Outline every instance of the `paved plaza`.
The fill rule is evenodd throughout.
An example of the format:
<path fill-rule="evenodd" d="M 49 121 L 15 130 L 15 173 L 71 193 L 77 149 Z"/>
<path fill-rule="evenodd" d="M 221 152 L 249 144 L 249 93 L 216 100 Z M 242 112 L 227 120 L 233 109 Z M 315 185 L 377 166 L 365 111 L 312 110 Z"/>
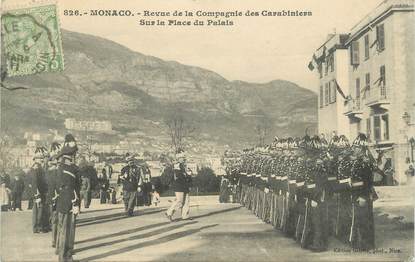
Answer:
<path fill-rule="evenodd" d="M 182 221 L 177 217 L 175 222 L 169 222 L 163 213 L 171 198 L 162 198 L 161 207 L 140 207 L 134 217 L 125 217 L 122 204 L 100 204 L 94 200 L 91 208 L 83 211 L 78 218 L 76 235 L 74 259 L 81 261 L 334 261 L 406 261 L 413 252 L 413 224 L 407 223 L 381 215 L 376 217 L 377 250 L 371 254 L 351 252 L 347 246 L 332 238 L 327 252 L 317 253 L 302 249 L 291 239 L 285 237 L 282 233 L 259 220 L 249 211 L 237 204 L 217 204 L 217 196 L 209 197 L 193 197 L 191 205 L 192 220 Z M 31 212 L 26 210 L 19 212 L 6 212 L 1 215 L 1 253 L 2 261 L 57 261 L 57 257 L 50 246 L 51 240 L 50 233 L 32 235 L 31 230 Z M 389 239 L 383 238 L 387 234 Z"/>

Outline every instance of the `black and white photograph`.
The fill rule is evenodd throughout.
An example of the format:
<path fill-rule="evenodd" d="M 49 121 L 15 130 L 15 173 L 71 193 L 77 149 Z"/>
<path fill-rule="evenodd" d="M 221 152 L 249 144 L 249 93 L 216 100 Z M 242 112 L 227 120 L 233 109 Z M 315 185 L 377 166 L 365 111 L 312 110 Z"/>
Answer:
<path fill-rule="evenodd" d="M 407 0 L 106 0 L 0 0 L 1 19 L 0 154 L 0 261 L 11 262 L 134 261 L 197 262 L 238 262 L 355 261 L 414 262 L 415 133 L 415 0 Z"/>

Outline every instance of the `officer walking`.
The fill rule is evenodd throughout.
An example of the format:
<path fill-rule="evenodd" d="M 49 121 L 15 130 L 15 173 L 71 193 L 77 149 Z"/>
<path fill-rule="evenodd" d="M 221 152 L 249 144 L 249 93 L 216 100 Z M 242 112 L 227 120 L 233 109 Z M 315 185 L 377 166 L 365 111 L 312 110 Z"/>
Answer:
<path fill-rule="evenodd" d="M 133 216 L 134 207 L 136 203 L 137 193 L 142 191 L 142 184 L 141 169 L 135 164 L 133 156 L 127 153 L 126 159 L 127 165 L 122 168 L 121 173 L 118 179 L 118 184 L 123 184 L 123 198 L 125 210 L 127 216 Z"/>

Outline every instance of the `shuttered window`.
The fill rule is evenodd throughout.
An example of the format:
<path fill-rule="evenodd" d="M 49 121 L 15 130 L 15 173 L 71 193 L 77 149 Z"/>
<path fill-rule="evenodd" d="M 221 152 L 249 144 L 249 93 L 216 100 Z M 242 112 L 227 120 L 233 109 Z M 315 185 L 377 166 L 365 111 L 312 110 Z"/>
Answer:
<path fill-rule="evenodd" d="M 370 51 L 369 44 L 369 35 L 365 35 L 364 40 L 365 54 L 365 58 L 366 60 L 369 59 L 369 49 Z"/>
<path fill-rule="evenodd" d="M 382 25 L 378 25 L 376 28 L 377 41 L 378 45 L 377 46 L 379 51 L 381 51 L 385 49 L 385 37 L 384 24 L 380 24 Z"/>
<path fill-rule="evenodd" d="M 369 92 L 370 90 L 370 73 L 367 73 L 365 76 L 365 92 Z"/>
<path fill-rule="evenodd" d="M 328 105 L 329 103 L 329 87 L 327 82 L 325 85 L 325 105 Z"/>
<path fill-rule="evenodd" d="M 353 41 L 351 45 L 351 64 L 354 65 L 359 65 L 359 42 L 357 41 Z"/>
<path fill-rule="evenodd" d="M 319 100 L 320 104 L 320 108 L 321 108 L 324 106 L 324 102 L 323 98 L 324 100 L 324 95 L 323 86 L 320 86 L 320 102 Z"/>
<path fill-rule="evenodd" d="M 360 80 L 358 77 L 356 80 L 356 100 L 359 101 L 360 101 L 360 95 L 361 91 L 360 86 Z"/>
<path fill-rule="evenodd" d="M 370 142 L 371 138 L 371 120 L 372 119 L 368 118 L 366 120 L 366 130 L 367 136 Z"/>
<path fill-rule="evenodd" d="M 373 117 L 374 121 L 374 140 L 376 141 L 380 141 L 381 139 L 381 129 L 380 116 L 375 116 Z"/>
<path fill-rule="evenodd" d="M 330 94 L 331 96 L 330 101 L 331 103 L 335 103 L 336 101 L 337 92 L 336 88 L 336 84 L 334 80 L 333 79 L 330 83 L 330 90 L 331 88 Z"/>
<path fill-rule="evenodd" d="M 380 77 L 381 85 L 385 86 L 386 84 L 386 76 L 385 67 L 384 65 L 380 67 Z"/>

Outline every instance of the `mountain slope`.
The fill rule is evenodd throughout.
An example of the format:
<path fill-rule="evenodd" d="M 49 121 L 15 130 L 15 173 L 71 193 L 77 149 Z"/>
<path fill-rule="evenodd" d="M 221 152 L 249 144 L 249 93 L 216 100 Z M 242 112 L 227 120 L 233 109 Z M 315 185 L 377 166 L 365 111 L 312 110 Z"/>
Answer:
<path fill-rule="evenodd" d="M 238 144 L 255 142 L 254 125 L 265 118 L 270 124 L 273 134 L 283 135 L 302 135 L 306 126 L 316 126 L 316 94 L 289 81 L 277 80 L 263 84 L 249 83 L 241 81 L 229 81 L 212 71 L 140 54 L 114 42 L 98 37 L 62 30 L 63 47 L 65 58 L 65 71 L 61 73 L 46 73 L 38 75 L 12 78 L 7 80 L 9 84 L 16 84 L 28 86 L 29 90 L 14 92 L 2 91 L 2 124 L 17 134 L 30 130 L 64 129 L 63 122 L 65 118 L 108 120 L 112 121 L 114 128 L 122 134 L 131 131 L 139 131 L 149 135 L 162 134 L 163 128 L 160 124 L 173 107 L 179 105 L 183 108 L 189 118 L 196 123 L 200 139 L 215 140 L 220 143 Z"/>

